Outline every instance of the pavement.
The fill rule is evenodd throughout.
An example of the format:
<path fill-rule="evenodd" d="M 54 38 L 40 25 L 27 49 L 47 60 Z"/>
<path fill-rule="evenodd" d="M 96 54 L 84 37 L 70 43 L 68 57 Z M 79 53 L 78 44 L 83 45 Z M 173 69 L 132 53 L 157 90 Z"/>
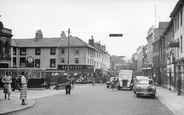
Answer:
<path fill-rule="evenodd" d="M 36 103 L 35 99 L 36 99 L 40 98 L 57 94 L 61 93 L 65 93 L 65 90 L 63 89 L 59 90 L 55 90 L 54 87 L 49 88 L 51 89 L 28 89 L 28 100 L 27 98 L 28 105 L 21 105 L 21 101 L 19 98 L 20 92 L 17 90 L 13 92 L 12 90 L 12 92 L 10 100 L 4 99 L 4 97 L 3 90 L 0 90 L 0 115 L 2 114 L 6 114 L 18 111 L 29 108 L 35 105 Z M 177 93 L 173 91 L 161 87 L 157 87 L 157 92 L 156 96 L 165 107 L 167 107 L 173 115 L 184 115 L 184 95 L 178 96 L 177 97 Z M 75 88 L 83 87 L 87 87 L 89 85 L 75 85 Z"/>

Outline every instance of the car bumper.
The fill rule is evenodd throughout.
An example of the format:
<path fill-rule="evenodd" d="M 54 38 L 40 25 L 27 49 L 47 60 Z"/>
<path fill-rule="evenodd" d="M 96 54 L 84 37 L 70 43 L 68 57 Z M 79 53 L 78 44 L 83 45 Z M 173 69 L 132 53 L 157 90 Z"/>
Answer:
<path fill-rule="evenodd" d="M 136 94 L 147 95 L 152 95 L 157 93 L 151 92 L 136 92 Z"/>

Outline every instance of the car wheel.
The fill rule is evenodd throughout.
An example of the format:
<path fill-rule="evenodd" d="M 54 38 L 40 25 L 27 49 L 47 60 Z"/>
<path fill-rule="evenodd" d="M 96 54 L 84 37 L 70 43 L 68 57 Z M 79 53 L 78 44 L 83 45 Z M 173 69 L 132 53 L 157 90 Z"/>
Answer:
<path fill-rule="evenodd" d="M 153 93 L 152 98 L 155 99 L 155 94 L 154 95 Z"/>
<path fill-rule="evenodd" d="M 136 94 L 137 99 L 139 96 L 139 94 Z"/>
<path fill-rule="evenodd" d="M 118 85 L 118 90 L 120 90 L 120 87 Z"/>

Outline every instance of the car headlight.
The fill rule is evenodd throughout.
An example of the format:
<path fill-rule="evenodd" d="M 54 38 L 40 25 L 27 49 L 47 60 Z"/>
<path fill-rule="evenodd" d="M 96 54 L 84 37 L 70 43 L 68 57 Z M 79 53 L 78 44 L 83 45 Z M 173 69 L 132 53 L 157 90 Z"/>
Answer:
<path fill-rule="evenodd" d="M 150 87 L 154 90 L 156 90 L 156 87 Z"/>

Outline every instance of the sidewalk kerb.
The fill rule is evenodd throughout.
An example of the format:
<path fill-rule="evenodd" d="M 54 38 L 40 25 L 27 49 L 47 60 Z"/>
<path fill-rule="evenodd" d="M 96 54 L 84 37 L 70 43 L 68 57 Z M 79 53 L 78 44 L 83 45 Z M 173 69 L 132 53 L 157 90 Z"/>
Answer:
<path fill-rule="evenodd" d="M 0 115 L 9 114 L 15 112 L 21 111 L 32 107 L 36 104 L 35 100 L 31 100 L 33 101 L 33 104 L 23 108 L 15 109 L 11 111 L 8 111 L 0 113 Z"/>
<path fill-rule="evenodd" d="M 157 97 L 161 103 L 162 104 L 174 115 L 184 115 L 182 114 L 178 111 L 171 105 L 167 102 L 157 93 Z"/>

